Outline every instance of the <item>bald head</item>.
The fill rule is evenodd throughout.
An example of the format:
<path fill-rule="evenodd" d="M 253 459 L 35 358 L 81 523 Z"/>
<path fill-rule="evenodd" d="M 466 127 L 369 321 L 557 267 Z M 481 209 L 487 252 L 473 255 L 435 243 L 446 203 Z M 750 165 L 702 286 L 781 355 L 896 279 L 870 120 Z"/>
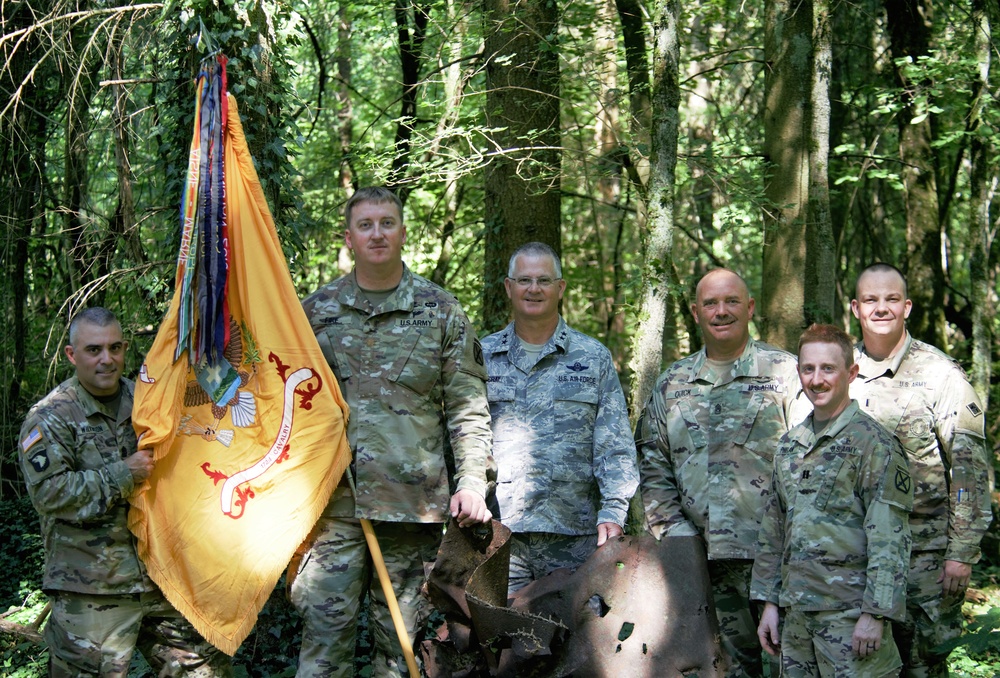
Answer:
<path fill-rule="evenodd" d="M 697 299 L 702 292 L 704 285 L 720 281 L 724 281 L 725 283 L 739 286 L 745 298 L 750 299 L 749 289 L 742 277 L 730 269 L 722 268 L 718 268 L 710 271 L 703 276 L 697 284 L 695 294 Z"/>
<path fill-rule="evenodd" d="M 744 280 L 733 271 L 726 269 L 714 269 L 701 278 L 696 288 L 696 301 L 690 308 L 701 330 L 708 357 L 717 360 L 735 359 L 742 353 L 749 339 L 749 323 L 753 316 L 755 303 Z"/>

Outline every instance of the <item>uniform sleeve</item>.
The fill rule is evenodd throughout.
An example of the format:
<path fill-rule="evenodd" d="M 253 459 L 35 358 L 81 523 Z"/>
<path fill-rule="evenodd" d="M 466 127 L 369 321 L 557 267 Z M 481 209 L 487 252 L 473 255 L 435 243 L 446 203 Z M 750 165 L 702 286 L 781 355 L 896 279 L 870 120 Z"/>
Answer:
<path fill-rule="evenodd" d="M 486 497 L 491 483 L 496 481 L 496 465 L 491 453 L 492 437 L 486 389 L 487 374 L 481 345 L 465 315 L 456 304 L 448 317 L 442 356 L 443 399 L 447 426 L 455 461 L 456 490 L 470 489 Z"/>
<path fill-rule="evenodd" d="M 665 536 L 699 536 L 698 530 L 684 515 L 681 509 L 681 497 L 671 460 L 660 391 L 655 389 L 637 424 L 637 441 L 641 489 L 647 528 L 657 540 Z"/>
<path fill-rule="evenodd" d="M 864 526 L 866 536 L 868 564 L 865 592 L 861 611 L 901 621 L 905 618 L 906 585 L 912 541 L 907 517 L 912 507 L 912 480 L 905 455 L 895 438 L 884 442 L 876 441 L 877 454 L 869 455 L 869 463 L 864 473 L 859 476 L 860 492 L 867 504 Z"/>
<path fill-rule="evenodd" d="M 758 534 L 758 543 L 752 573 L 750 592 L 750 599 L 778 604 L 781 591 L 781 566 L 784 544 L 786 509 L 779 492 L 776 474 L 772 472 L 771 489 L 766 500 L 760 528 Z"/>
<path fill-rule="evenodd" d="M 609 355 L 605 355 L 602 360 L 600 394 L 593 438 L 593 469 L 600 493 L 600 504 L 596 523 L 614 523 L 620 526 L 625 526 L 629 502 L 638 487 L 639 477 L 635 442 L 631 432 L 623 391 Z"/>
<path fill-rule="evenodd" d="M 949 514 L 948 543 L 945 559 L 967 563 L 977 563 L 981 556 L 980 543 L 992 520 L 991 499 L 992 472 L 984 435 L 984 413 L 977 394 L 957 366 L 950 373 L 940 400 L 935 405 L 935 422 L 937 435 L 946 466 L 952 470 L 949 482 Z"/>
<path fill-rule="evenodd" d="M 30 416 L 22 428 L 20 462 L 32 503 L 40 514 L 67 521 L 80 522 L 102 517 L 119 501 L 131 494 L 134 487 L 132 475 L 124 461 L 119 460 L 108 463 L 101 469 L 79 469 L 76 437 L 72 426 L 58 420 Z"/>

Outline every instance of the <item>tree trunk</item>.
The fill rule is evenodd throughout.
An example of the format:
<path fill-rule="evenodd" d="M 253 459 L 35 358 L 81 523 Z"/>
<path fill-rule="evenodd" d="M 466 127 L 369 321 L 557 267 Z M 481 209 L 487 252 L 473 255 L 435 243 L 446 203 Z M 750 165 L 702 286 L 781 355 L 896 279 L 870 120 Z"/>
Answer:
<path fill-rule="evenodd" d="M 932 0 L 884 0 L 892 54 L 897 63 L 896 74 L 905 105 L 897 117 L 900 139 L 899 144 L 905 200 L 907 256 L 901 267 L 907 277 L 909 296 L 913 301 L 913 308 L 907 325 L 914 337 L 935 345 L 941 345 L 944 335 L 944 292 L 946 285 L 941 246 L 942 225 L 939 215 L 936 174 L 937 163 L 933 148 L 932 113 L 919 107 L 915 93 L 924 83 L 913 81 L 898 60 L 909 57 L 914 63 L 919 57 L 929 55 L 932 14 Z"/>
<path fill-rule="evenodd" d="M 429 5 L 419 3 L 412 3 L 407 0 L 396 0 L 394 13 L 396 21 L 402 78 L 400 98 L 400 111 L 395 134 L 395 153 L 389 178 L 388 185 L 394 189 L 404 203 L 411 189 L 404 183 L 410 158 L 412 136 L 416 119 L 419 76 L 422 59 L 422 50 L 429 18 Z M 409 10 L 412 6 L 413 13 L 413 25 L 411 29 L 409 19 Z"/>
<path fill-rule="evenodd" d="M 989 400 L 992 371 L 993 323 L 994 313 L 991 290 L 995 290 L 990 263 L 991 224 L 989 207 L 995 192 L 991 185 L 989 173 L 990 158 L 996 151 L 979 132 L 985 101 L 989 100 L 989 79 L 991 63 L 991 21 L 997 14 L 997 0 L 973 0 L 973 23 L 979 29 L 975 32 L 979 80 L 975 84 L 976 98 L 970 111 L 971 153 L 970 189 L 972 200 L 971 222 L 969 226 L 970 274 L 972 321 L 972 358 L 971 381 L 983 404 L 984 410 L 989 411 Z M 987 12 L 987 2 L 992 6 Z"/>
<path fill-rule="evenodd" d="M 680 86 L 679 81 L 679 0 L 659 0 L 655 5 L 652 99 L 652 125 L 651 168 L 647 201 L 648 225 L 643 270 L 643 285 L 645 292 L 639 321 L 634 340 L 631 365 L 633 375 L 630 396 L 634 422 L 650 395 L 656 379 L 661 371 L 663 330 L 667 311 L 675 213 L 674 197 L 679 121 Z"/>
<path fill-rule="evenodd" d="M 560 157 L 558 31 L 559 11 L 555 0 L 484 0 L 486 73 L 487 91 L 486 116 L 496 151 L 485 171 L 485 271 L 482 326 L 488 331 L 497 331 L 508 322 L 509 312 L 503 284 L 509 257 L 518 246 L 530 241 L 542 241 L 560 252 Z"/>
<path fill-rule="evenodd" d="M 79 291 L 95 278 L 98 271 L 108 267 L 99 265 L 103 252 L 95 251 L 95 247 L 89 235 L 96 235 L 87 225 L 93 216 L 89 208 L 87 194 L 89 183 L 88 165 L 90 130 L 90 107 L 97 71 L 92 59 L 90 65 L 82 65 L 68 89 L 69 94 L 65 126 L 65 180 L 62 210 L 64 215 L 65 235 L 69 243 L 69 258 L 67 264 L 73 293 Z M 92 299 L 95 304 L 102 303 L 103 289 L 93 289 Z"/>
<path fill-rule="evenodd" d="M 630 178 L 641 193 L 645 192 L 649 177 L 649 159 L 641 149 L 649 149 L 652 127 L 651 84 L 647 56 L 647 46 L 648 38 L 643 17 L 645 11 L 642 3 L 638 0 L 615 0 L 616 8 L 622 27 L 622 33 L 629 84 L 631 118 L 629 127 L 633 146 L 626 154 Z"/>
<path fill-rule="evenodd" d="M 350 38 L 352 30 L 352 24 L 346 9 L 346 3 L 339 3 L 337 11 L 338 22 L 336 55 L 335 59 L 338 76 L 338 83 L 336 96 L 337 104 L 337 133 L 340 148 L 339 185 L 347 193 L 353 188 L 354 173 L 350 163 L 353 147 L 353 111 L 351 98 L 352 76 L 352 65 L 353 61 Z"/>
<path fill-rule="evenodd" d="M 804 267 L 804 319 L 806 325 L 816 322 L 829 323 L 835 318 L 836 254 L 831 215 L 828 177 L 830 140 L 830 80 L 832 64 L 829 0 L 813 0 L 813 25 L 812 32 L 813 48 L 810 120 L 808 207 L 806 237 L 806 260 L 809 264 Z"/>
<path fill-rule="evenodd" d="M 813 71 L 812 36 L 812 3 L 793 0 L 769 0 L 765 4 L 766 14 L 765 58 L 767 62 L 765 85 L 764 156 L 767 164 L 765 190 L 769 205 L 764 214 L 765 233 L 761 293 L 761 302 L 757 308 L 757 324 L 763 340 L 783 348 L 793 347 L 804 326 L 806 233 L 809 194 L 810 140 L 811 120 L 810 107 Z"/>

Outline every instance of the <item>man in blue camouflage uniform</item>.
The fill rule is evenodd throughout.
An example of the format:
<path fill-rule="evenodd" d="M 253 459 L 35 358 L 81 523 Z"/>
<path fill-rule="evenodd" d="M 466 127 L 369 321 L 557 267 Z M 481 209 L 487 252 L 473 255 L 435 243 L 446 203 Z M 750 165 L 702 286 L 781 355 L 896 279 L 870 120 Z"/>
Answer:
<path fill-rule="evenodd" d="M 166 601 L 138 558 L 135 539 L 127 527 L 128 498 L 136 487 L 150 475 L 153 465 L 151 450 L 139 450 L 131 419 L 134 383 L 121 377 L 127 345 L 116 317 L 107 309 L 96 307 L 83 310 L 71 322 L 65 354 L 75 368 L 75 376 L 60 384 L 30 410 L 20 433 L 20 464 L 32 502 L 40 516 L 45 555 L 43 586 L 53 606 L 43 635 L 50 651 L 49 676 L 56 677 L 100 676 L 125 678 L 136 646 L 159 676 L 232 676 L 230 659 L 204 640 L 184 617 Z"/>
<path fill-rule="evenodd" d="M 763 674 L 761 651 L 756 637 L 757 613 L 749 598 L 749 585 L 761 514 L 770 482 L 774 447 L 781 436 L 808 413 L 808 402 L 801 398 L 795 356 L 749 337 L 749 326 L 755 304 L 744 281 L 732 271 L 717 268 L 700 279 L 691 311 L 700 327 L 705 348 L 671 365 L 658 380 L 637 427 L 642 494 L 648 526 L 655 538 L 700 535 L 705 541 L 722 644 L 732 660 L 728 676 L 757 678 Z"/>
<path fill-rule="evenodd" d="M 857 373 L 850 336 L 832 325 L 813 325 L 799 338 L 798 367 L 803 390 L 815 408 L 812 414 L 782 437 L 775 454 L 772 484 L 760 530 L 751 591 L 753 599 L 766 602 L 758 631 L 761 646 L 771 655 L 780 653 L 783 676 L 837 678 L 878 678 L 898 674 L 902 663 L 886 618 L 900 620 L 905 616 L 906 575 L 911 541 L 906 517 L 912 505 L 912 483 L 903 451 L 897 440 L 849 398 L 849 388 Z"/>
<path fill-rule="evenodd" d="M 559 260 L 552 247 L 534 241 L 521 247 L 511 256 L 505 286 L 513 311 L 513 321 L 506 328 L 484 339 L 483 346 L 489 378 L 487 388 L 492 421 L 493 451 L 499 470 L 497 497 L 501 521 L 512 530 L 509 593 L 561 567 L 575 568 L 609 539 L 622 534 L 630 500 L 638 484 L 635 449 L 622 389 L 608 349 L 597 341 L 567 326 L 557 309 L 565 288 Z"/>
<path fill-rule="evenodd" d="M 963 620 L 961 611 L 972 567 L 980 558 L 980 542 L 991 521 L 990 492 L 992 471 L 984 437 L 984 413 L 979 399 L 959 364 L 934 347 L 911 337 L 904 325 L 912 306 L 902 274 L 889 264 L 872 264 L 859 275 L 852 309 L 860 324 L 863 340 L 855 349 L 860 374 L 851 387 L 851 397 L 900 440 L 907 455 L 914 482 L 914 508 L 909 520 L 913 538 L 905 622 L 892 624 L 903 657 L 905 677 L 918 678 L 948 675 L 947 654 L 933 650 L 941 643 L 961 634 Z"/>
<path fill-rule="evenodd" d="M 452 515 L 464 526 L 491 520 L 486 504 L 487 468 L 491 468 L 489 417 L 485 389 L 486 374 L 480 344 L 457 300 L 451 294 L 412 272 L 402 263 L 401 252 L 405 237 L 401 203 L 395 194 L 384 188 L 359 189 L 346 204 L 346 245 L 355 253 L 354 271 L 319 289 L 302 303 L 311 325 L 351 409 L 347 433 L 353 461 L 314 530 L 311 546 L 302 559 L 290 591 L 292 601 L 305 620 L 298 676 L 353 676 L 357 620 L 364 595 L 370 594 L 369 626 L 375 641 L 374 676 L 399 675 L 404 668 L 402 653 L 381 587 L 374 581 L 371 559 L 359 519 L 371 519 L 412 641 L 422 619 L 420 587 L 440 543 L 443 523 Z"/>

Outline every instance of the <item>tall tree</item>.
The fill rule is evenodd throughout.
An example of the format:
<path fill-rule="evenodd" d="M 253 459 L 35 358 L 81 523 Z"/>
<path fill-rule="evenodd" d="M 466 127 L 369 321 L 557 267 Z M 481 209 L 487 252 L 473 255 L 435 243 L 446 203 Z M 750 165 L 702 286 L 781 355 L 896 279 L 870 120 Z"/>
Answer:
<path fill-rule="evenodd" d="M 635 334 L 631 364 L 633 375 L 630 396 L 633 414 L 643 407 L 649 396 L 661 368 L 662 356 L 662 339 L 672 273 L 671 257 L 676 213 L 675 192 L 680 100 L 679 66 L 680 52 L 679 26 L 680 4 L 678 0 L 659 0 L 654 3 L 652 95 L 651 104 L 652 122 L 650 174 L 646 205 L 648 215 L 643 268 L 643 298 L 639 323 Z"/>
<path fill-rule="evenodd" d="M 394 10 L 398 35 L 401 75 L 400 113 L 397 122 L 395 141 L 395 154 L 389 179 L 387 184 L 395 189 L 404 204 L 410 190 L 404 183 L 404 179 L 410 156 L 411 142 L 417 115 L 417 90 L 420 78 L 423 45 L 425 40 L 430 8 L 428 4 L 406 0 L 396 0 Z M 409 18 L 412 7 L 412 26 Z"/>
<path fill-rule="evenodd" d="M 998 0 L 973 0 L 973 22 L 976 28 L 975 41 L 977 59 L 979 66 L 973 90 L 975 97 L 969 116 L 971 163 L 970 189 L 973 202 L 969 227 L 970 270 L 972 319 L 972 359 L 971 380 L 986 409 L 989 409 L 995 313 L 991 291 L 996 290 L 994 270 L 990 263 L 991 242 L 996 238 L 996 231 L 990 217 L 990 207 L 995 190 L 995 181 L 991 181 L 990 172 L 996 166 L 990 163 L 997 150 L 981 132 L 984 109 L 990 99 L 990 77 L 992 45 L 992 22 L 998 15 Z"/>
<path fill-rule="evenodd" d="M 764 157 L 766 165 L 765 190 L 769 204 L 764 214 L 765 236 L 761 293 L 757 322 L 763 339 L 779 347 L 791 347 L 804 326 L 807 203 L 809 198 L 810 138 L 811 123 L 810 106 L 812 87 L 812 1 L 768 0 L 765 4 L 766 17 L 765 58 L 768 66 L 765 77 Z"/>
<path fill-rule="evenodd" d="M 3 425 L 16 430 L 28 354 L 29 324 L 26 316 L 30 290 L 28 276 L 32 228 L 43 215 L 43 192 L 45 161 L 44 149 L 50 112 L 60 93 L 48 93 L 40 84 L 58 82 L 49 63 L 39 59 L 44 50 L 42 35 L 30 31 L 14 49 L 5 50 L 6 66 L 0 73 L 0 97 L 4 110 L 0 118 L 0 174 L 0 191 L 6 198 L 0 202 L 0 218 L 5 230 L 4 246 L 0 250 L 5 278 L 11 283 L 2 290 L 5 330 L 0 344 L 3 348 Z M 25 2 L 0 6 L 0 18 L 4 34 L 16 34 L 29 28 L 33 22 L 32 8 Z"/>
<path fill-rule="evenodd" d="M 809 264 L 804 267 L 804 323 L 808 325 L 814 322 L 830 323 L 835 316 L 836 264 L 836 251 L 831 216 L 828 173 L 830 142 L 830 82 L 832 63 L 830 0 L 812 0 L 812 66 L 809 113 L 810 134 L 809 145 L 809 177 L 806 234 L 806 260 Z"/>
<path fill-rule="evenodd" d="M 486 228 L 485 275 L 482 330 L 495 331 L 507 324 L 508 312 L 503 283 L 510 254 L 520 245 L 529 241 L 541 241 L 561 252 L 560 225 L 560 155 L 558 34 L 559 10 L 555 0 L 484 0 L 486 78 L 487 90 L 486 119 L 492 135 L 493 156 L 485 171 L 485 194 L 484 215 Z"/>
<path fill-rule="evenodd" d="M 933 15 L 933 0 L 884 0 L 892 54 L 894 59 L 896 76 L 903 100 L 897 119 L 899 134 L 899 152 L 904 190 L 907 252 L 902 267 L 909 283 L 908 292 L 914 303 L 907 329 L 916 337 L 934 345 L 941 345 L 944 334 L 944 306 L 945 272 L 943 268 L 941 243 L 943 226 L 939 213 L 937 178 L 937 160 L 933 147 L 934 138 L 932 104 L 928 79 L 917 61 L 930 53 Z"/>

